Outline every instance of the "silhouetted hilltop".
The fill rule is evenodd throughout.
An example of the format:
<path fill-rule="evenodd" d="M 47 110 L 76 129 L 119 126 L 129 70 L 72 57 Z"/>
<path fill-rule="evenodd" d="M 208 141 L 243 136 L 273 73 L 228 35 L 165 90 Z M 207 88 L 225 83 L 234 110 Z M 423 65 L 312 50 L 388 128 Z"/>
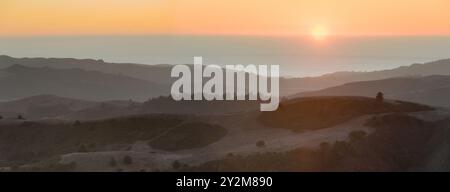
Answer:
<path fill-rule="evenodd" d="M 5 102 L 0 102 L 0 115 L 5 118 L 15 118 L 19 115 L 21 115 L 25 118 L 56 118 L 63 115 L 88 108 L 93 107 L 96 103 L 94 102 L 75 99 L 64 98 L 52 95 L 37 95 L 39 96 L 34 96 L 16 100 Z"/>
<path fill-rule="evenodd" d="M 30 97 L 9 101 L 0 102 L 0 115 L 5 119 L 17 119 L 18 115 L 20 115 L 28 120 L 50 119 L 69 120 L 75 120 L 100 119 L 123 116 L 129 115 L 137 113 L 141 106 L 141 103 L 130 100 L 117 100 L 97 102 L 56 96 L 54 95 L 38 95 Z"/>
<path fill-rule="evenodd" d="M 71 69 L 75 68 L 117 75 L 121 75 L 156 83 L 162 86 L 164 89 L 157 93 L 154 91 L 154 95 L 166 95 L 170 90 L 171 83 L 175 80 L 169 77 L 172 65 L 160 64 L 162 65 L 152 65 L 125 63 L 109 63 L 102 60 L 62 58 L 15 58 L 7 56 L 0 56 L 0 68 L 5 68 L 17 64 L 30 67 L 46 67 L 58 69 Z M 280 79 L 280 92 L 283 97 L 305 91 L 317 90 L 356 81 L 363 81 L 385 79 L 395 77 L 416 76 L 439 75 L 450 75 L 450 59 L 446 59 L 422 64 L 415 64 L 394 69 L 369 72 L 338 72 L 315 77 L 293 78 L 284 78 Z M 3 74 L 0 71 L 0 76 Z"/>
<path fill-rule="evenodd" d="M 2 90 L 2 94 L 0 94 L 0 100 L 8 100 L 27 97 L 37 95 L 48 94 L 79 99 L 99 101 L 102 100 L 126 100 L 130 99 L 139 100 L 145 100 L 152 97 L 160 95 L 164 89 L 161 85 L 143 80 L 121 75 L 116 75 L 104 73 L 96 71 L 89 71 L 82 69 L 58 69 L 46 67 L 36 68 L 16 64 L 0 70 L 0 90 Z"/>
<path fill-rule="evenodd" d="M 84 59 L 62 58 L 15 58 L 3 55 L 0 55 L 0 68 L 4 68 L 9 67 L 13 65 L 18 64 L 29 67 L 36 67 L 34 68 L 46 67 L 58 69 L 71 69 L 75 68 L 82 69 L 89 71 L 97 71 L 105 73 L 125 75 L 131 77 L 141 79 L 152 82 L 161 84 L 168 83 L 167 80 L 170 75 L 171 65 L 145 65 L 141 64 L 119 63 L 107 63 L 102 60 Z"/>
<path fill-rule="evenodd" d="M 101 119 L 141 114 L 177 114 L 216 115 L 228 115 L 240 113 L 246 113 L 258 111 L 260 106 L 259 101 L 204 101 L 175 101 L 169 96 L 162 96 L 155 98 L 149 99 L 145 102 L 141 102 L 130 100 L 89 101 L 56 96 L 54 95 L 38 95 L 30 97 L 9 101 L 0 102 L 0 116 L 9 119 L 13 119 L 20 115 L 27 119 L 34 119 L 32 120 L 45 119 L 74 120 L 88 120 Z"/>
<path fill-rule="evenodd" d="M 283 81 L 284 86 L 289 87 L 296 86 L 303 91 L 317 90 L 340 85 L 351 82 L 377 80 L 398 77 L 411 77 L 437 75 L 450 75 L 450 59 L 445 59 L 426 63 L 422 64 L 413 64 L 409 66 L 404 66 L 393 69 L 388 70 L 384 70 L 369 72 L 337 72 L 316 77 L 310 77 L 290 79 L 286 79 L 285 82 Z"/>
<path fill-rule="evenodd" d="M 433 76 L 419 77 L 402 77 L 371 81 L 354 82 L 334 87 L 328 88 L 318 91 L 300 93 L 292 97 L 326 96 L 373 96 L 375 91 L 380 91 L 384 93 L 386 98 L 397 99 L 426 104 L 428 105 L 450 107 L 450 83 L 450 76 L 434 75 Z"/>
<path fill-rule="evenodd" d="M 154 98 L 147 101 L 143 103 L 141 111 L 144 113 L 158 113 L 181 114 L 199 114 L 208 115 L 244 113 L 249 112 L 259 111 L 260 105 L 260 101 L 251 101 L 247 100 L 239 101 L 240 100 L 232 101 L 223 100 L 221 101 L 208 101 L 204 100 L 198 101 L 193 100 L 187 101 L 177 101 L 173 100 L 170 96 L 166 97 L 162 96 L 163 97 Z"/>
<path fill-rule="evenodd" d="M 296 131 L 311 130 L 325 128 L 342 123 L 351 119 L 365 115 L 388 113 L 411 112 L 431 110 L 432 108 L 422 105 L 399 101 L 378 101 L 374 98 L 362 97 L 352 97 L 313 97 L 294 99 L 282 102 L 278 110 L 271 112 L 262 112 L 260 116 L 258 117 L 260 122 L 267 126 L 291 129 Z"/>

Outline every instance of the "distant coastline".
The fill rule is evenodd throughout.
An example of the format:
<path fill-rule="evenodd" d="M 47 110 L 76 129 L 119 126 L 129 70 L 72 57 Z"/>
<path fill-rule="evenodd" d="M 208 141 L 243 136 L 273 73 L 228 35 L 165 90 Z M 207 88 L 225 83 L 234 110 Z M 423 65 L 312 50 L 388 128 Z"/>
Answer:
<path fill-rule="evenodd" d="M 97 60 L 102 59 L 107 62 L 118 63 L 165 64 L 185 64 L 190 62 L 193 56 L 202 56 L 208 59 L 207 62 L 221 65 L 228 64 L 280 64 L 282 76 L 297 77 L 316 76 L 338 71 L 372 71 L 396 68 L 396 67 L 448 58 L 449 56 L 447 51 L 450 46 L 450 37 L 443 36 L 427 37 L 354 37 L 331 38 L 321 44 L 302 37 L 273 37 L 229 36 L 98 36 L 58 36 L 56 37 L 0 37 L 0 54 L 16 57 L 73 58 L 89 58 Z"/>

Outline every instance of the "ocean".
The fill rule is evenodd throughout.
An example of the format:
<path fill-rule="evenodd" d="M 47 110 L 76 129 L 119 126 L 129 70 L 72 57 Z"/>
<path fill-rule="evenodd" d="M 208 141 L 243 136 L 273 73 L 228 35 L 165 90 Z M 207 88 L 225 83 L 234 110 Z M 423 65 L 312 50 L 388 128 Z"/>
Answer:
<path fill-rule="evenodd" d="M 294 37 L 224 36 L 184 36 L 153 35 L 149 36 L 78 36 L 0 37 L 0 54 L 16 57 L 41 57 L 102 59 L 107 62 L 122 63 L 163 64 L 184 64 L 193 63 L 193 56 L 202 56 L 204 64 L 232 65 L 239 64 L 271 65 L 278 64 L 282 75 L 292 77 L 315 76 L 338 71 L 369 71 L 389 69 L 401 66 L 432 61 L 440 59 L 450 58 L 450 37 L 445 36 L 427 37 L 415 37 L 411 36 L 399 37 L 329 37 L 322 40 L 315 40 L 308 36 Z"/>

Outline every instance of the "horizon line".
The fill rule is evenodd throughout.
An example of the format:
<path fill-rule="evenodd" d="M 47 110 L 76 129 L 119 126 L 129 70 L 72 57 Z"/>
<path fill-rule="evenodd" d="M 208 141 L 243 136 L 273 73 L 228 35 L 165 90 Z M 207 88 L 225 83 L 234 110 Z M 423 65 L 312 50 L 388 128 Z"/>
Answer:
<path fill-rule="evenodd" d="M 294 78 L 310 78 L 319 77 L 332 74 L 346 72 L 357 73 L 378 72 L 382 71 L 393 70 L 403 67 L 410 67 L 410 66 L 418 64 L 423 65 L 429 63 L 431 63 L 444 60 L 449 60 L 450 58 L 450 57 L 446 58 L 437 59 L 421 63 L 412 63 L 399 66 L 390 68 L 385 68 L 383 69 L 366 71 L 358 70 L 351 71 L 347 70 L 340 70 L 332 72 L 325 73 L 317 75 L 300 76 L 286 75 L 280 75 L 280 78 L 287 78 L 285 79 Z M 87 58 L 65 57 L 17 57 L 0 53 L 0 57 L 9 57 L 15 59 L 68 59 L 83 60 L 87 60 L 100 61 L 104 63 L 115 64 L 119 64 L 129 65 L 127 64 L 138 65 L 157 66 L 164 65 L 173 66 L 178 64 L 163 63 L 155 64 L 138 63 L 128 62 L 120 62 L 108 61 L 103 58 L 95 59 L 91 58 Z M 184 63 L 187 65 L 193 65 L 193 63 Z M 15 64 L 18 65 L 22 65 L 20 64 Z"/>
<path fill-rule="evenodd" d="M 103 34 L 95 33 L 91 33 L 69 34 L 61 33 L 59 34 L 12 34 L 14 35 L 6 34 L 0 34 L 0 38 L 17 38 L 50 37 L 125 37 L 123 36 L 129 37 L 136 36 L 134 37 L 157 36 L 176 36 L 199 37 L 273 37 L 284 38 L 295 37 L 314 37 L 310 34 L 266 34 L 230 33 L 172 33 L 107 33 Z M 386 33 L 384 34 L 330 34 L 325 38 L 338 38 L 342 37 L 346 38 L 351 37 L 450 37 L 450 34 L 443 34 L 439 33 L 435 34 L 392 34 Z"/>

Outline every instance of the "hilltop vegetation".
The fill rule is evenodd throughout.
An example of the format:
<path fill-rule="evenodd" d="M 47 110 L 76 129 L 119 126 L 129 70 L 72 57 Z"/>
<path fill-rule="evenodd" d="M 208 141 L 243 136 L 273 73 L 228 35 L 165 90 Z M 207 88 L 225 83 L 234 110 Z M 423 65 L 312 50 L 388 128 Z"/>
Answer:
<path fill-rule="evenodd" d="M 329 127 L 344 122 L 353 118 L 365 115 L 398 112 L 410 112 L 432 110 L 432 108 L 422 105 L 407 102 L 397 101 L 390 101 L 378 102 L 375 98 L 359 97 L 312 97 L 308 98 L 302 98 L 290 100 L 281 103 L 279 109 L 273 112 L 263 112 L 259 117 L 260 122 L 267 126 L 284 128 L 296 131 L 320 129 Z"/>
<path fill-rule="evenodd" d="M 404 171 L 449 170 L 448 161 L 450 155 L 441 152 L 448 149 L 448 120 L 434 123 L 423 121 L 413 117 L 402 114 L 391 114 L 387 115 L 377 116 L 368 120 L 367 125 L 374 128 L 374 132 L 369 134 L 361 131 L 350 132 L 348 141 L 338 141 L 334 143 L 322 143 L 318 149 L 310 149 L 300 148 L 287 152 L 280 152 L 260 153 L 246 156 L 230 154 L 226 157 L 220 160 L 211 161 L 197 166 L 189 167 L 185 167 L 180 171 Z M 446 126 L 446 134 L 442 135 L 442 126 Z"/>
<path fill-rule="evenodd" d="M 450 76 L 433 75 L 431 76 L 422 76 L 400 77 L 370 81 L 361 81 L 349 83 L 316 91 L 304 92 L 295 95 L 291 97 L 335 96 L 362 96 L 369 97 L 373 95 L 373 91 L 376 90 L 382 91 L 388 98 L 424 104 L 433 106 L 450 107 L 450 100 L 448 99 L 450 96 Z"/>
<path fill-rule="evenodd" d="M 219 126 L 192 120 L 185 116 L 163 115 L 147 115 L 143 116 L 135 116 L 86 122 L 78 121 L 62 123 L 54 123 L 23 121 L 0 125 L 0 152 L 2 155 L 0 158 L 0 166 L 10 166 L 13 164 L 24 164 L 46 160 L 60 155 L 77 152 L 89 152 L 123 150 L 129 150 L 132 144 L 137 141 L 149 141 L 149 146 L 155 149 L 177 150 L 201 147 L 208 145 L 218 140 L 226 134 L 226 130 Z"/>
<path fill-rule="evenodd" d="M 227 114 L 234 113 L 251 112 L 259 110 L 260 101 L 244 100 L 229 101 L 225 100 L 218 101 L 196 100 L 187 100 L 179 102 L 172 99 L 170 96 L 166 97 L 161 96 L 161 97 L 151 99 L 143 103 L 141 110 L 142 113 L 159 113 L 182 114 L 201 114 L 205 115 L 218 114 Z"/>
<path fill-rule="evenodd" d="M 61 97 L 53 95 L 40 95 L 29 97 L 16 100 L 0 102 L 0 115 L 7 119 L 16 118 L 19 114 L 30 120 L 49 119 L 72 120 L 91 120 L 111 118 L 133 115 L 144 114 L 189 114 L 216 115 L 249 112 L 259 110 L 259 101 L 220 101 L 210 102 L 205 100 L 197 101 L 192 100 L 179 102 L 174 100 L 169 96 L 162 96 L 155 98 L 149 99 L 145 102 L 139 102 L 132 100 L 118 100 L 98 102 L 81 100 L 77 99 Z"/>

